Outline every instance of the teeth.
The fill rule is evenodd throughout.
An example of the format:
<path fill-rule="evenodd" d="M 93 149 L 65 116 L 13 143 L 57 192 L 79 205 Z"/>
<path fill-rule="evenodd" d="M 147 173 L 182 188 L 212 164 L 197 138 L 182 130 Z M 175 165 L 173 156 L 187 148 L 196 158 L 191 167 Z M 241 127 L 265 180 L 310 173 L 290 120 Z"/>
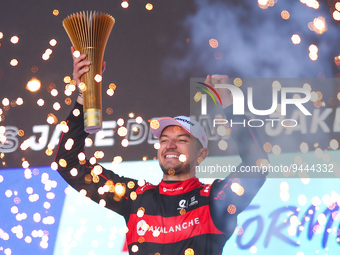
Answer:
<path fill-rule="evenodd" d="M 176 155 L 166 155 L 166 158 L 178 158 L 178 156 Z"/>

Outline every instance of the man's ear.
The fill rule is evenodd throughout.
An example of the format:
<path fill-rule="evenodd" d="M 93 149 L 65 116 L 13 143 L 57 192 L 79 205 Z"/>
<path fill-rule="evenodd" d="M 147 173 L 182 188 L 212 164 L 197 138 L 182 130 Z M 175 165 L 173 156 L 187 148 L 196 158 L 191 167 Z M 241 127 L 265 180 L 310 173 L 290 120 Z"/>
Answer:
<path fill-rule="evenodd" d="M 199 156 L 197 160 L 198 164 L 199 164 L 208 156 L 209 152 L 210 151 L 206 148 L 201 148 L 199 152 Z"/>

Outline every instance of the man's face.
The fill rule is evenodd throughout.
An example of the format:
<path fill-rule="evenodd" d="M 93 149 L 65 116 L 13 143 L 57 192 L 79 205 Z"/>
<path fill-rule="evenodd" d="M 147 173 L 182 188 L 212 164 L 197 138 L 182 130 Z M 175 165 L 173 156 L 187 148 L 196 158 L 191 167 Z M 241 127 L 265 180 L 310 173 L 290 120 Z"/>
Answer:
<path fill-rule="evenodd" d="M 178 126 L 169 126 L 163 130 L 162 134 L 160 138 L 160 147 L 158 151 L 158 158 L 159 162 L 164 174 L 168 175 L 177 175 L 190 173 L 190 164 L 196 165 L 195 161 L 196 161 L 199 155 L 199 148 L 197 139 L 193 138 L 182 128 Z"/>

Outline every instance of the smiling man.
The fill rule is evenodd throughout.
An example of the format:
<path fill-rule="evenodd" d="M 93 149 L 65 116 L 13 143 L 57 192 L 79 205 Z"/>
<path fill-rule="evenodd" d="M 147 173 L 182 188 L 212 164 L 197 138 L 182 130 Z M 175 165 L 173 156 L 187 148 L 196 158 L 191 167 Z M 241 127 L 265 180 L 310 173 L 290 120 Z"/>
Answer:
<path fill-rule="evenodd" d="M 195 177 L 195 166 L 199 164 L 197 160 L 199 157 L 203 159 L 208 155 L 207 143 L 208 139 L 204 130 L 197 121 L 193 120 L 185 116 L 179 116 L 174 118 L 162 118 L 156 121 L 158 122 L 157 129 L 152 128 L 152 133 L 160 139 L 160 147 L 158 150 L 158 158 L 160 166 L 164 174 L 163 180 L 172 180 L 180 181 Z"/>
<path fill-rule="evenodd" d="M 157 185 L 153 185 L 147 182 L 141 183 L 134 179 L 119 176 L 112 171 L 104 168 L 98 164 L 93 165 L 88 161 L 79 159 L 78 155 L 84 152 L 85 140 L 88 134 L 84 130 L 84 125 L 82 104 L 83 100 L 80 94 L 73 109 L 67 120 L 69 131 L 62 135 L 55 160 L 59 163 L 58 171 L 67 182 L 78 191 L 85 190 L 88 197 L 121 215 L 125 218 L 128 229 L 126 236 L 130 254 L 155 255 L 221 255 L 225 243 L 233 233 L 237 223 L 237 215 L 248 206 L 265 181 L 265 176 L 262 172 L 250 173 L 236 172 L 222 180 L 217 179 L 211 184 L 203 184 L 195 176 L 195 169 L 208 155 L 208 140 L 205 130 L 197 121 L 185 116 L 180 116 L 173 118 L 167 117 L 152 121 L 151 126 L 153 134 L 160 139 L 160 147 L 157 154 L 160 166 L 163 172 L 163 180 Z M 261 159 L 267 159 L 266 155 L 256 133 L 250 128 L 232 128 L 232 138 L 236 141 L 242 162 L 238 169 L 243 165 L 256 165 Z M 74 79 L 79 85 L 81 75 L 88 71 L 91 63 L 84 60 L 86 56 L 82 55 L 74 60 Z M 232 98 L 230 94 L 220 93 L 226 115 L 230 117 L 231 111 L 228 106 L 232 105 Z M 211 79 L 209 75 L 206 82 L 211 84 Z M 109 250 L 107 254 L 114 254 Z"/>

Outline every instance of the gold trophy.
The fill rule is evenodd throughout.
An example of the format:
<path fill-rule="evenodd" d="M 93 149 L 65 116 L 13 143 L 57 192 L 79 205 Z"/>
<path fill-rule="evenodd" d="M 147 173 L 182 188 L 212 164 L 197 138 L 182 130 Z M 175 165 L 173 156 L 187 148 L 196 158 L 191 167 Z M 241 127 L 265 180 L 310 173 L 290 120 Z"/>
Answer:
<path fill-rule="evenodd" d="M 80 88 L 83 93 L 84 103 L 83 107 L 84 111 L 84 121 L 85 131 L 92 134 L 101 130 L 102 122 L 102 97 L 101 93 L 102 67 L 104 52 L 110 34 L 116 20 L 111 15 L 107 14 L 90 11 L 84 11 L 79 13 L 74 13 L 70 15 L 63 20 L 63 25 L 75 49 L 81 53 L 88 54 L 86 59 L 91 61 L 90 71 L 84 74 L 81 78 L 81 84 Z"/>

